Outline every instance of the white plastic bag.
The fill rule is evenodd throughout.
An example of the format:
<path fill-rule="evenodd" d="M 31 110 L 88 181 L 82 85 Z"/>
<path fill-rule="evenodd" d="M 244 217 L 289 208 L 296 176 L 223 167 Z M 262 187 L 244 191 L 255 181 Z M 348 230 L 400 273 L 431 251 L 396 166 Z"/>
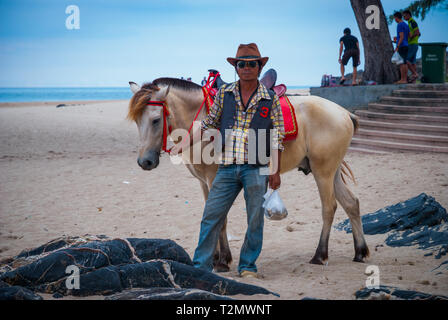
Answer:
<path fill-rule="evenodd" d="M 392 57 L 391 60 L 391 62 L 398 65 L 403 64 L 403 59 L 398 52 L 395 52 Z"/>
<path fill-rule="evenodd" d="M 265 217 L 271 220 L 281 220 L 287 217 L 288 213 L 280 196 L 278 192 L 278 189 L 276 190 L 269 189 L 264 196 L 265 200 L 262 206 L 264 210 Z"/>

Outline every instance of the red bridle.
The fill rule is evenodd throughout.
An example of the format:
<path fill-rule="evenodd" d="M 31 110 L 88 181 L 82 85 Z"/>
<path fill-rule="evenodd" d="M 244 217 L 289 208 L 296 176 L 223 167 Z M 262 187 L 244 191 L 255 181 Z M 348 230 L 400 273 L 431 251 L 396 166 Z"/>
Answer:
<path fill-rule="evenodd" d="M 199 109 L 196 114 L 194 119 L 188 131 L 189 136 L 193 125 L 205 104 L 206 108 L 206 113 L 208 114 L 213 99 L 216 93 L 216 89 L 212 88 L 217 78 L 221 74 L 213 74 L 210 72 L 207 82 L 202 88 L 204 99 Z M 167 140 L 168 134 L 171 134 L 172 130 L 172 126 L 168 124 L 167 117 L 170 115 L 168 107 L 165 101 L 148 101 L 146 105 L 157 106 L 162 107 L 163 128 L 162 145 L 162 150 L 169 154 L 171 151 L 171 149 L 167 149 Z"/>

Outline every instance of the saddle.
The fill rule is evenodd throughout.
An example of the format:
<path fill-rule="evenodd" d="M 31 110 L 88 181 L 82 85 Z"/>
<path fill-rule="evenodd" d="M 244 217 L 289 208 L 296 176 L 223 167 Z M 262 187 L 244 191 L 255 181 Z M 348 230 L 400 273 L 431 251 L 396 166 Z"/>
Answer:
<path fill-rule="evenodd" d="M 286 94 L 287 89 L 286 85 L 282 84 L 276 85 L 277 77 L 277 72 L 273 69 L 268 69 L 263 75 L 260 81 L 265 87 L 274 91 L 279 98 L 281 106 L 284 123 L 285 131 L 285 136 L 283 141 L 288 141 L 297 139 L 298 130 L 298 126 L 296 118 L 295 111 Z M 214 69 L 209 70 L 210 75 L 216 78 L 213 85 L 210 93 L 213 99 L 220 87 L 228 83 L 222 80 L 220 75 L 218 71 Z"/>

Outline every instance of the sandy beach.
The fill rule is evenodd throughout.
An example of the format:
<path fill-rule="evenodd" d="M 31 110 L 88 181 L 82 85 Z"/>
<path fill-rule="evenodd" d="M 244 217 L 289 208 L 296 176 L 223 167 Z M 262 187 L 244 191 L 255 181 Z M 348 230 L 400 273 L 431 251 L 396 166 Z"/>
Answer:
<path fill-rule="evenodd" d="M 0 259 L 16 255 L 25 248 L 31 248 L 63 235 L 103 234 L 112 237 L 168 238 L 177 241 L 192 257 L 197 242 L 204 201 L 199 183 L 183 165 L 173 165 L 166 154 L 162 155 L 159 167 L 147 173 L 137 166 L 138 131 L 135 124 L 125 120 L 129 101 L 98 101 L 94 102 L 61 102 L 69 106 L 56 108 L 57 102 L 0 104 Z M 352 235 L 333 229 L 330 238 L 328 266 L 320 266 L 309 264 L 317 245 L 322 225 L 320 200 L 313 177 L 296 171 L 283 174 L 280 192 L 290 215 L 283 221 L 265 221 L 263 251 L 257 263 L 262 279 L 238 279 L 236 269 L 237 263 L 246 228 L 245 205 L 242 192 L 238 197 L 229 214 L 228 232 L 234 261 L 229 272 L 221 275 L 238 280 L 259 285 L 280 294 L 280 299 L 301 299 L 305 297 L 328 299 L 354 299 L 354 292 L 365 286 L 367 265 L 379 266 L 381 284 L 435 294 L 448 295 L 448 270 L 431 271 L 442 262 L 414 247 L 389 248 L 384 242 L 387 235 L 365 236 L 372 256 L 364 264 L 352 262 L 354 252 Z M 434 197 L 443 207 L 448 208 L 448 158 L 442 154 L 396 153 L 377 155 L 349 152 L 346 157 L 357 179 L 357 185 L 351 184 L 350 188 L 359 197 L 362 215 L 413 197 L 423 192 Z M 339 223 L 348 217 L 339 205 L 334 222 Z M 273 299 L 273 296 L 235 296 L 247 299 Z"/>

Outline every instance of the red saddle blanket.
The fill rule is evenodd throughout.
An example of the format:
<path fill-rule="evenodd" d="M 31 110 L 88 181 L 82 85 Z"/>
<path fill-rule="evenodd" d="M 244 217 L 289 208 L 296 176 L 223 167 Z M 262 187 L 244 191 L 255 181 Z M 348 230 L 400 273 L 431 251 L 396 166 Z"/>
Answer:
<path fill-rule="evenodd" d="M 288 141 L 296 139 L 298 134 L 298 126 L 294 108 L 286 95 L 281 95 L 279 99 L 281 105 L 283 117 L 285 132 L 285 136 L 283 140 L 284 141 Z"/>

